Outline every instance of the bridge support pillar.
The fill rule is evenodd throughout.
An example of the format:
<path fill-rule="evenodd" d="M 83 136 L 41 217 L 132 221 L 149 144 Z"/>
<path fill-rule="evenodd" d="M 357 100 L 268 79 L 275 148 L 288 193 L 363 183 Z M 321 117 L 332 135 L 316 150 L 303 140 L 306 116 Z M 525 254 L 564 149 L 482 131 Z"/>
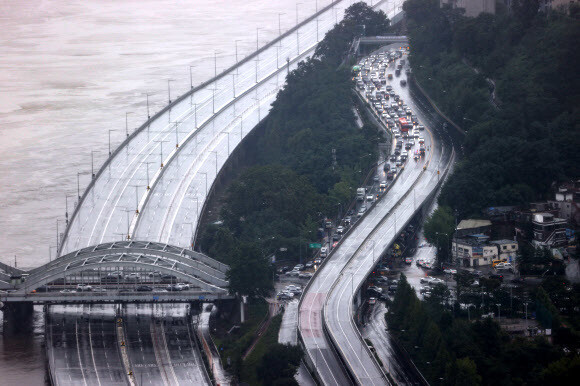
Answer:
<path fill-rule="evenodd" d="M 11 335 L 29 332 L 33 329 L 33 302 L 10 302 L 4 304 L 2 310 L 4 314 L 4 318 L 3 333 L 6 335 Z"/>

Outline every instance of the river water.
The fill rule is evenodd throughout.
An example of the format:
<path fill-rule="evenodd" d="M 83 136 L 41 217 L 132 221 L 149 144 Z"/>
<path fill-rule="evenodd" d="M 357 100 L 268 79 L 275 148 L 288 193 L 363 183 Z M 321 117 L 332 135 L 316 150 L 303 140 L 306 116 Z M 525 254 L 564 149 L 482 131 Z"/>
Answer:
<path fill-rule="evenodd" d="M 190 88 L 190 65 L 192 82 L 195 86 L 214 75 L 214 55 L 217 55 L 217 73 L 235 62 L 235 41 L 238 40 L 239 60 L 256 49 L 256 27 L 260 46 L 275 38 L 279 31 L 279 12 L 282 33 L 296 23 L 296 0 L 0 0 L 0 178 L 0 261 L 28 269 L 48 262 L 51 245 L 54 258 L 58 219 L 61 233 L 64 226 L 66 195 L 70 214 L 77 197 L 77 180 L 81 193 L 90 179 L 92 153 L 96 169 L 108 154 L 109 129 L 113 148 L 125 137 L 125 119 L 131 131 L 146 119 L 146 94 L 149 93 L 151 115 L 167 103 L 169 78 L 173 99 Z M 32 332 L 8 336 L 0 335 L 0 385 L 36 385 L 45 383 L 45 358 L 43 346 L 43 316 L 39 307 L 32 322 Z M 300 21 L 315 12 L 316 0 L 300 0 L 297 13 Z M 319 6 L 327 5 L 331 0 L 318 0 Z"/>
<path fill-rule="evenodd" d="M 107 156 L 109 129 L 113 148 L 125 137 L 125 118 L 131 131 L 146 119 L 146 93 L 150 94 L 151 113 L 160 109 L 168 99 L 168 79 L 175 80 L 170 83 L 172 97 L 182 94 L 190 85 L 189 65 L 193 65 L 192 76 L 194 86 L 214 75 L 214 54 L 217 50 L 217 73 L 235 62 L 235 40 L 239 40 L 238 51 L 240 59 L 256 48 L 256 28 L 260 26 L 258 42 L 261 46 L 278 35 L 278 14 L 283 13 L 280 24 L 283 32 L 296 23 L 296 0 L 52 0 L 0 0 L 0 174 L 0 261 L 13 264 L 15 255 L 19 267 L 34 267 L 49 261 L 49 246 L 56 246 L 57 218 L 62 233 L 67 193 L 70 214 L 77 196 L 77 177 L 82 192 L 90 177 L 92 150 L 96 169 Z M 315 11 L 315 0 L 302 0 L 297 9 L 300 21 Z M 318 0 L 320 6 L 328 4 L 329 0 Z"/>

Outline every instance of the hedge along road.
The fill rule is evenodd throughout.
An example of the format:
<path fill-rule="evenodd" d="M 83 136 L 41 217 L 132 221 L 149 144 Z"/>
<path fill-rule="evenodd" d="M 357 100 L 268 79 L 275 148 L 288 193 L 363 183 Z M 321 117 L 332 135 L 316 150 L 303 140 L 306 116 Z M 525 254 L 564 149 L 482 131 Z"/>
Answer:
<path fill-rule="evenodd" d="M 201 208 L 205 199 L 205 178 L 208 178 L 208 191 L 216 175 L 216 157 L 218 170 L 228 156 L 227 137 L 230 141 L 230 153 L 234 135 L 221 133 L 228 128 L 233 129 L 232 123 L 236 120 L 248 119 L 243 135 L 247 134 L 254 123 L 251 110 L 245 110 L 243 117 L 239 119 L 230 112 L 229 119 L 224 119 L 221 127 L 211 121 L 216 117 L 215 113 L 225 109 L 234 98 L 234 90 L 241 110 L 242 99 L 256 98 L 247 93 L 243 98 L 238 96 L 256 86 L 256 77 L 260 81 L 278 72 L 288 71 L 284 67 L 285 57 L 293 61 L 317 43 L 317 26 L 320 39 L 334 24 L 334 20 L 341 18 L 349 2 L 341 1 L 322 10 L 316 18 L 310 20 L 257 54 L 251 59 L 225 72 L 219 79 L 209 82 L 191 95 L 182 97 L 151 120 L 113 152 L 112 156 L 101 169 L 85 193 L 68 226 L 60 250 L 61 254 L 102 242 L 122 239 L 131 234 L 131 227 L 137 216 L 152 208 L 148 205 L 144 208 L 139 208 L 139 204 L 146 203 L 147 186 L 152 186 L 162 174 L 161 164 L 165 165 L 174 156 L 173 151 L 181 152 L 182 147 L 175 148 L 187 138 L 194 136 L 197 140 L 188 142 L 206 151 L 205 155 L 197 154 L 186 162 L 199 162 L 197 169 L 202 178 L 194 178 L 195 189 L 199 194 L 196 206 Z M 257 91 L 258 100 L 254 100 L 256 107 L 268 103 L 273 95 Z M 184 247 L 190 244 L 189 233 L 184 231 L 184 224 L 178 224 L 177 229 L 182 229 L 179 241 Z M 166 192 L 165 181 L 154 189 L 172 200 L 173 196 Z M 189 223 L 193 229 L 197 226 L 197 216 Z M 256 115 L 268 112 L 269 105 L 267 109 L 256 110 Z M 149 233 L 162 238 L 156 230 Z M 182 158 L 179 165 L 183 165 L 186 161 Z M 164 214 L 162 218 L 174 218 Z"/>

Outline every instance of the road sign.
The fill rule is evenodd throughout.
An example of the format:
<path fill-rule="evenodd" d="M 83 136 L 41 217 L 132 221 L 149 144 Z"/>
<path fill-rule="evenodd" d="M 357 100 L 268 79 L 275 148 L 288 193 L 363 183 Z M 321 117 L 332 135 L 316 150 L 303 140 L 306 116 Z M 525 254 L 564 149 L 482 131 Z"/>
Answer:
<path fill-rule="evenodd" d="M 317 249 L 321 248 L 321 243 L 309 243 L 309 248 L 313 249 Z"/>

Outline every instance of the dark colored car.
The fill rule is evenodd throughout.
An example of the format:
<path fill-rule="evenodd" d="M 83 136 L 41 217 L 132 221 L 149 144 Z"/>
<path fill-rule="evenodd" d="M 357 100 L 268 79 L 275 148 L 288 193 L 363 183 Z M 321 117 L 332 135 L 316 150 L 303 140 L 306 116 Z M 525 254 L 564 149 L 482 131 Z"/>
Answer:
<path fill-rule="evenodd" d="M 142 285 L 136 288 L 136 290 L 140 292 L 149 292 L 153 291 L 153 288 L 149 286 L 145 285 Z"/>
<path fill-rule="evenodd" d="M 489 276 L 490 279 L 495 279 L 501 281 L 503 281 L 503 275 L 495 273 L 491 273 Z"/>

